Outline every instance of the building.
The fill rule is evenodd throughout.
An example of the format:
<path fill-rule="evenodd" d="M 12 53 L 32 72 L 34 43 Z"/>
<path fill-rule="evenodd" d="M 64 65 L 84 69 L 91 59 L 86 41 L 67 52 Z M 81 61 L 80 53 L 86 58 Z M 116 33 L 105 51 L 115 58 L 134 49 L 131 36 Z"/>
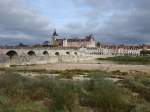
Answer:
<path fill-rule="evenodd" d="M 74 38 L 66 39 L 68 38 L 61 39 L 57 32 L 55 31 L 57 30 L 55 30 L 52 36 L 52 38 L 51 45 L 59 47 L 67 47 L 71 48 L 69 47 L 74 48 L 82 48 L 80 47 L 91 48 L 96 47 L 96 43 L 93 35 L 91 33 L 90 35 L 85 37 L 86 38 L 80 39 L 82 38 Z"/>

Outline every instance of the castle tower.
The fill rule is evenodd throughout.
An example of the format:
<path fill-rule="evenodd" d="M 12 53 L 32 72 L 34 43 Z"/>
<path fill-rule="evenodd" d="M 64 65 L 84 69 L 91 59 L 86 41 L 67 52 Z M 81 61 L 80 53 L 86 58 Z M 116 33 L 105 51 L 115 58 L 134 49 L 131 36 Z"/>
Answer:
<path fill-rule="evenodd" d="M 86 39 L 90 42 L 89 43 L 87 46 L 88 47 L 94 47 L 92 48 L 96 47 L 96 44 L 93 34 L 90 34 L 89 37 L 88 35 Z"/>
<path fill-rule="evenodd" d="M 67 38 L 63 39 L 63 47 L 67 47 L 67 39 L 65 39 Z"/>

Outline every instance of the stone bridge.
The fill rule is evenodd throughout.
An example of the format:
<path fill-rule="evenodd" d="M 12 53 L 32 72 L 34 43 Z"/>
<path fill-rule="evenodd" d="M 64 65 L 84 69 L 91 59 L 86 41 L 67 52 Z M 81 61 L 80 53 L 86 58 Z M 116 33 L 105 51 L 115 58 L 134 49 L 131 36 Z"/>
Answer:
<path fill-rule="evenodd" d="M 0 55 L 12 57 L 17 56 L 74 56 L 81 55 L 78 50 L 70 49 L 0 49 Z"/>
<path fill-rule="evenodd" d="M 87 55 L 85 59 L 85 57 L 84 53 L 83 53 L 78 49 L 52 49 L 40 48 L 42 49 L 36 48 L 1 48 L 0 51 L 0 62 L 1 62 L 5 60 L 4 64 L 5 63 L 9 63 L 11 65 L 20 65 L 37 64 L 45 64 L 49 63 L 66 62 L 77 62 L 82 61 L 89 58 L 88 57 Z"/>

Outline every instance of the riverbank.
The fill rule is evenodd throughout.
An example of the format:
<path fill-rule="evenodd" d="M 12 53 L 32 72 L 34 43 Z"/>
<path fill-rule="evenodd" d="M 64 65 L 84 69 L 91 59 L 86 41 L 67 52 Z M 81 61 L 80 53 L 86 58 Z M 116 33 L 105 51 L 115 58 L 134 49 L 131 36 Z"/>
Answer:
<path fill-rule="evenodd" d="M 101 71 L 93 70 L 76 70 L 54 71 L 50 70 L 48 71 L 40 69 L 24 70 L 22 68 L 22 73 L 17 71 L 21 68 L 15 67 L 12 67 L 3 69 L 4 73 L 0 72 L 0 94 L 1 92 L 0 101 L 1 105 L 0 106 L 0 112 L 26 112 L 24 111 L 31 112 L 66 112 L 101 112 L 99 111 L 107 112 L 132 112 L 130 111 L 139 112 L 150 112 L 150 97 L 149 95 L 150 91 L 149 87 L 150 81 L 150 77 L 147 75 L 129 74 L 124 72 L 116 71 L 110 73 Z M 38 75 L 30 75 L 29 72 L 34 72 Z M 47 75 L 44 73 L 49 73 Z"/>
<path fill-rule="evenodd" d="M 12 68 L 22 70 L 27 70 L 25 71 L 32 70 L 41 70 L 41 69 L 49 71 L 54 70 L 72 70 L 76 69 L 85 70 L 96 70 L 109 71 L 107 72 L 119 70 L 122 72 L 140 71 L 141 72 L 150 73 L 150 65 L 135 65 L 119 64 L 111 63 L 105 62 L 107 63 L 97 63 L 99 64 L 95 63 L 61 63 L 49 64 L 37 65 L 21 66 L 13 66 L 9 68 Z"/>
<path fill-rule="evenodd" d="M 150 95 L 149 97 L 150 89 L 150 65 L 142 65 L 122 64 L 118 64 L 111 61 L 103 61 L 91 60 L 89 61 L 85 61 L 78 63 L 60 63 L 46 64 L 36 65 L 20 66 L 0 67 L 0 92 L 2 93 L 0 97 L 0 112 L 3 112 L 9 110 L 15 112 L 27 111 L 31 112 L 35 111 L 42 112 L 47 112 L 51 111 L 54 112 L 58 111 L 65 112 L 71 111 L 76 112 L 93 112 L 97 111 L 110 112 L 127 112 L 131 111 L 140 112 L 150 112 Z M 146 110 L 148 111 L 141 111 Z"/>
<path fill-rule="evenodd" d="M 102 60 L 113 61 L 119 64 L 145 64 L 143 65 L 147 64 L 148 65 L 149 64 L 150 66 L 150 56 L 114 56 L 116 57 L 111 57 L 101 58 L 97 58 L 97 60 Z"/>

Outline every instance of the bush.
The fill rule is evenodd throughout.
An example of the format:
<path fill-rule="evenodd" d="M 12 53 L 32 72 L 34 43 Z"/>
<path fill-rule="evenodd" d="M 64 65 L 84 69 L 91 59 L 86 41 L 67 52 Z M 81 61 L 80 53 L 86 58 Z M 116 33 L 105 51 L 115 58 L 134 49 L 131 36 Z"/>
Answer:
<path fill-rule="evenodd" d="M 124 90 L 122 90 L 116 86 L 113 82 L 105 80 L 106 79 L 102 79 L 98 81 L 91 81 L 87 83 L 89 84 L 85 83 L 83 86 L 81 94 L 81 104 L 84 105 L 89 106 L 93 108 L 97 109 L 97 111 L 108 112 L 129 112 L 131 108 L 129 107 L 132 107 L 129 102 L 128 97 L 121 92 Z"/>
<path fill-rule="evenodd" d="M 80 112 L 80 107 L 93 109 L 93 112 L 139 112 L 137 111 L 145 112 L 149 111 L 140 111 L 143 109 L 149 110 L 147 102 L 142 104 L 146 106 L 139 106 L 139 103 L 143 97 L 147 101 L 150 101 L 150 96 L 149 98 L 150 90 L 149 92 L 150 81 L 147 79 L 125 79 L 125 81 L 121 81 L 122 85 L 121 88 L 111 81 L 106 79 L 110 74 L 106 75 L 106 72 L 96 71 L 84 71 L 78 70 L 76 71 L 66 71 L 62 72 L 63 75 L 68 74 L 75 72 L 75 74 L 89 74 L 92 79 L 93 80 L 80 82 L 66 81 L 59 80 L 59 78 L 51 78 L 47 76 L 38 76 L 30 78 L 11 72 L 10 71 L 0 76 L 0 112 L 57 112 Z M 133 102 L 131 98 L 132 97 L 131 93 L 126 93 L 128 89 L 138 93 L 142 96 L 138 103 L 135 98 Z M 116 74 L 120 73 L 120 71 L 115 71 Z"/>
<path fill-rule="evenodd" d="M 3 107 L 5 107 L 3 110 L 3 112 L 6 107 L 7 109 L 8 112 L 9 112 L 10 109 L 8 108 L 12 107 L 12 108 L 17 106 L 18 104 L 20 105 L 23 103 L 27 104 L 31 102 L 45 101 L 45 99 L 50 99 L 52 100 L 51 105 L 46 105 L 47 108 L 54 111 L 58 110 L 59 111 L 69 111 L 71 112 L 74 106 L 74 101 L 76 101 L 76 93 L 75 88 L 72 82 L 66 82 L 60 81 L 56 79 L 52 79 L 46 76 L 39 76 L 34 78 L 36 79 L 30 79 L 22 76 L 18 74 L 12 73 L 8 73 L 0 76 L 0 105 L 4 104 L 3 105 Z M 8 96 L 8 98 L 4 97 L 4 95 Z"/>
<path fill-rule="evenodd" d="M 145 81 L 140 79 L 139 80 L 131 79 L 133 80 L 129 79 L 127 79 L 123 81 L 123 84 L 132 91 L 139 94 L 142 99 L 143 97 L 146 101 L 150 102 L 150 86 L 149 85 L 150 83 L 147 78 Z"/>
<path fill-rule="evenodd" d="M 144 64 L 149 64 L 150 62 L 150 56 L 115 56 L 117 57 L 113 57 L 103 58 L 105 59 L 98 58 L 98 60 L 107 60 L 114 61 L 120 63 L 133 63 L 134 62 Z"/>

